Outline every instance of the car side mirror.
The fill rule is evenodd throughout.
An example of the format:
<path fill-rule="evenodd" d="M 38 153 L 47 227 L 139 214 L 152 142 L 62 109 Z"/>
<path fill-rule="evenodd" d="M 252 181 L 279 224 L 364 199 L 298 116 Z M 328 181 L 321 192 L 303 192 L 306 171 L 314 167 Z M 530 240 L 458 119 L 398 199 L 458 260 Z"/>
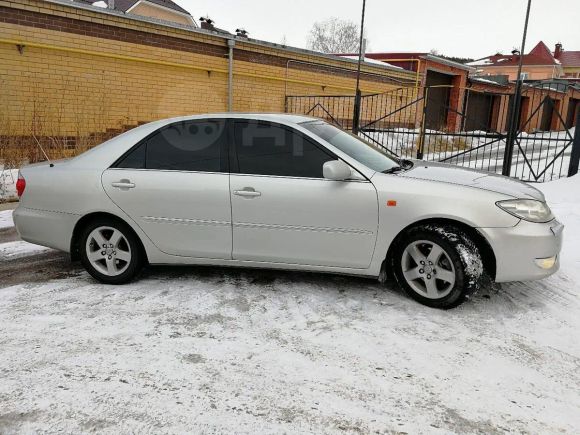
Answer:
<path fill-rule="evenodd" d="M 340 160 L 334 160 L 323 163 L 323 175 L 325 179 L 337 181 L 343 181 L 349 179 L 352 175 L 352 171 L 350 167 L 344 162 Z"/>

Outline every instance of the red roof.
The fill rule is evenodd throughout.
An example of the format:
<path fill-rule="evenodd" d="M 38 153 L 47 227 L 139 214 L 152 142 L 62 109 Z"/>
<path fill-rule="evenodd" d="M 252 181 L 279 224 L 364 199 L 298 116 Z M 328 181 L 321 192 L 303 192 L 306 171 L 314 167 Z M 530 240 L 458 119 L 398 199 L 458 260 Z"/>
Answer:
<path fill-rule="evenodd" d="M 580 67 L 580 51 L 562 51 L 557 58 L 561 63 L 563 67 Z"/>
<path fill-rule="evenodd" d="M 542 40 L 528 53 L 523 56 L 523 65 L 554 65 L 558 63 L 550 50 Z M 501 55 L 493 55 L 475 62 L 473 63 L 482 66 L 481 61 L 485 60 L 485 65 L 502 66 L 511 66 L 518 65 L 520 58 L 519 54 Z"/>
<path fill-rule="evenodd" d="M 524 60 L 526 56 L 532 56 L 538 59 L 542 59 L 547 62 L 551 63 L 555 63 L 553 54 L 543 41 L 540 41 L 524 58 Z"/>

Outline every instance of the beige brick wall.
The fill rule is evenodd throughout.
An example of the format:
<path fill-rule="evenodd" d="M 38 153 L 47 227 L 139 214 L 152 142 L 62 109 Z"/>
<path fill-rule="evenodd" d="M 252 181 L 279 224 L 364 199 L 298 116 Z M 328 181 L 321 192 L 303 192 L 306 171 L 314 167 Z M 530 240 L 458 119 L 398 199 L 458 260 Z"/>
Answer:
<path fill-rule="evenodd" d="M 227 111 L 227 74 L 226 39 L 214 35 L 182 29 L 35 0 L 27 0 L 17 3 L 0 0 L 0 99 L 3 103 L 0 109 L 0 135 L 79 136 L 172 116 Z M 356 69 L 355 64 L 338 59 L 239 41 L 235 50 L 233 103 L 235 111 L 284 111 L 285 96 L 302 94 L 331 95 L 353 95 L 355 83 L 352 73 L 346 74 L 334 68 Z M 364 73 L 361 88 L 366 92 L 383 92 L 397 87 L 384 79 L 414 82 L 415 75 L 376 67 L 364 67 Z M 120 31 L 141 31 L 153 36 L 175 38 L 175 46 L 145 45 L 137 38 L 133 40 L 119 40 L 100 35 L 99 25 L 115 26 Z M 31 27 L 29 14 L 48 14 L 53 27 L 42 25 Z M 181 42 L 198 44 L 199 53 L 180 47 Z M 314 62 L 325 66 L 314 69 L 300 62 Z M 17 42 L 25 45 L 21 53 L 17 48 Z"/>

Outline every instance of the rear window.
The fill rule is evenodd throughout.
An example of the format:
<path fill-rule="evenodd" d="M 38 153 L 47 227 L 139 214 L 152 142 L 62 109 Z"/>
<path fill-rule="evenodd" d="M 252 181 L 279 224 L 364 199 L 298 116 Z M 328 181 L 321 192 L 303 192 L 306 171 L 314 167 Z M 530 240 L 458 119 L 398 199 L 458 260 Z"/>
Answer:
<path fill-rule="evenodd" d="M 162 128 L 153 134 L 133 149 L 117 163 L 116 168 L 171 170 L 205 172 L 223 172 L 225 159 L 223 155 L 226 148 L 225 120 L 206 120 L 178 122 Z"/>
<path fill-rule="evenodd" d="M 143 142 L 135 148 L 130 151 L 126 156 L 119 161 L 115 167 L 119 168 L 134 169 L 145 169 L 146 142 Z"/>

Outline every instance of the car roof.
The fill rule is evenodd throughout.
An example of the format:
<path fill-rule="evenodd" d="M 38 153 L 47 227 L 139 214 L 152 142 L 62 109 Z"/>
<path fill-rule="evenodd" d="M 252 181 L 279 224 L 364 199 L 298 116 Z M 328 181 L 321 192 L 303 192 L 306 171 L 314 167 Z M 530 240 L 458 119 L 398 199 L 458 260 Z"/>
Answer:
<path fill-rule="evenodd" d="M 281 113 L 267 113 L 245 112 L 222 112 L 220 113 L 213 113 L 185 116 L 177 117 L 160 120 L 158 122 L 163 122 L 168 124 L 177 121 L 218 118 L 241 119 L 251 119 L 290 124 L 298 124 L 304 122 L 313 121 L 320 118 L 304 115 Z"/>

